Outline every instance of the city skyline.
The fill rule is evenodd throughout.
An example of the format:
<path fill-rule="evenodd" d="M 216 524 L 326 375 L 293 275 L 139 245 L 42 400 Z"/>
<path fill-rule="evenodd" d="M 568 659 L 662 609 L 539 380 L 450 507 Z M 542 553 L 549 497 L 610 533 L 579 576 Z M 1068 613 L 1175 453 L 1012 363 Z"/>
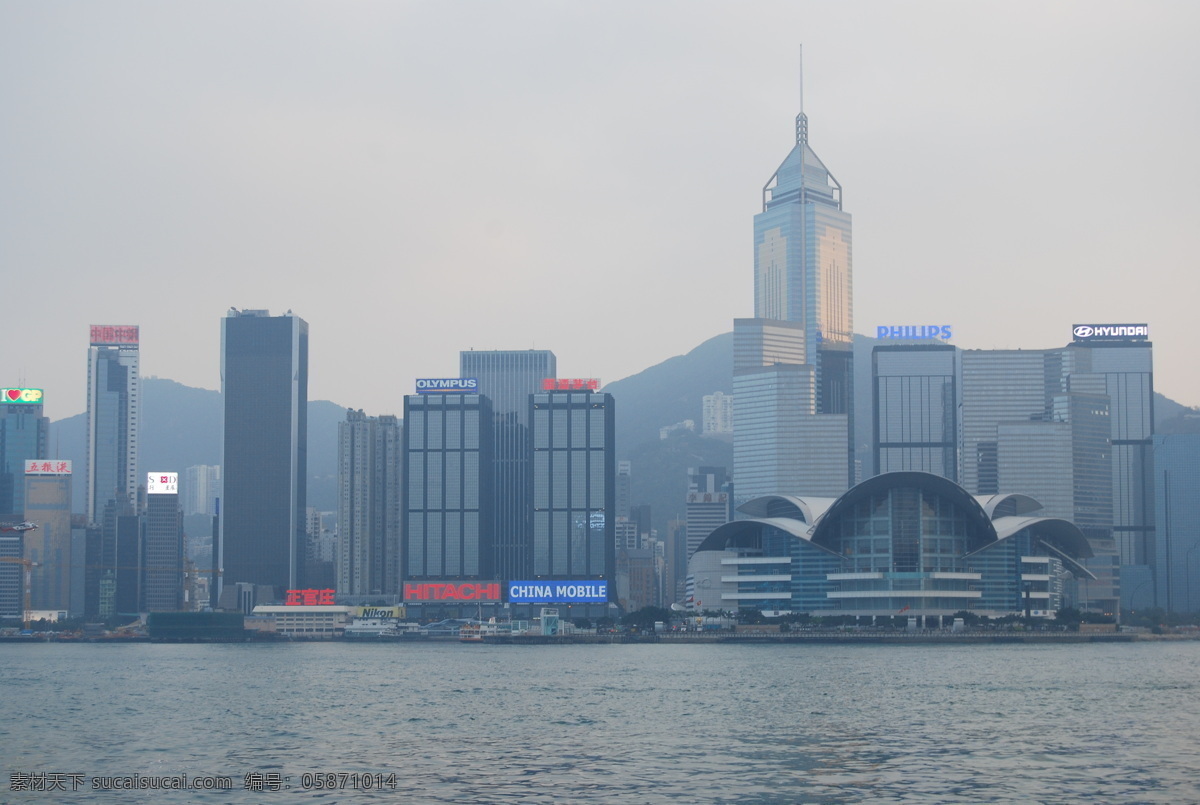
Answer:
<path fill-rule="evenodd" d="M 465 18 L 449 7 L 302 9 L 268 5 L 225 12 L 184 5 L 147 17 L 79 7 L 62 16 L 45 7 L 9 5 L 0 11 L 0 93 L 15 122 L 1 133 L 0 252 L 12 298 L 44 300 L 34 309 L 53 325 L 0 352 L 3 385 L 44 388 L 47 415 L 56 420 L 85 410 L 77 346 L 92 321 L 131 322 L 142 327 L 142 374 L 219 389 L 219 359 L 212 322 L 231 304 L 303 311 L 315 334 L 311 397 L 376 413 L 397 413 L 414 377 L 441 376 L 461 350 L 556 348 L 564 375 L 617 380 L 688 350 L 754 311 L 745 219 L 761 208 L 762 183 L 794 140 L 800 43 L 804 44 L 809 137 L 843 186 L 857 223 L 854 249 L 856 330 L 870 336 L 877 325 L 954 325 L 954 344 L 971 349 L 1065 346 L 1075 322 L 1148 322 L 1155 345 L 1156 390 L 1185 405 L 1200 404 L 1186 330 L 1196 281 L 1186 262 L 1195 249 L 1193 186 L 1200 162 L 1190 145 L 1200 127 L 1194 98 L 1200 63 L 1190 44 L 1200 10 L 1169 4 L 1061 6 L 1031 27 L 1001 4 L 871 6 L 872 29 L 863 29 L 864 9 L 798 3 L 658 5 L 478 8 Z M 575 336 L 571 325 L 583 311 L 644 323 Z M 1140 204 L 1113 204 L 1114 164 L 1136 171 Z M 420 337 L 433 321 L 455 320 L 456 338 L 432 343 Z M 452 57 L 431 33 L 450 27 L 462 38 Z M 336 290 L 370 284 L 376 306 Z M 579 299 L 578 277 L 605 276 Z M 156 302 L 168 282 L 175 302 Z"/>

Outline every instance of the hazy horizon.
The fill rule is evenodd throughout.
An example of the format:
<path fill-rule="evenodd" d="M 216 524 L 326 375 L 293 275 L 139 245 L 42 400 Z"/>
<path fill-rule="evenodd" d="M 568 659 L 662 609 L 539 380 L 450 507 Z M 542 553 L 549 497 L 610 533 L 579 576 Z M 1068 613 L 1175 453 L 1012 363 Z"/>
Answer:
<path fill-rule="evenodd" d="M 45 388 L 47 415 L 57 420 L 85 409 L 88 324 L 139 324 L 143 371 L 197 388 L 219 389 L 219 320 L 230 306 L 295 312 L 311 325 L 310 396 L 375 413 L 398 412 L 415 378 L 455 376 L 463 349 L 552 349 L 563 377 L 625 378 L 721 334 L 753 310 L 752 216 L 761 209 L 761 189 L 794 144 L 800 46 L 804 49 L 804 104 L 813 148 L 844 188 L 845 207 L 854 217 L 855 330 L 869 336 L 877 325 L 952 325 L 960 347 L 1047 349 L 1067 344 L 1073 323 L 1147 322 L 1155 348 L 1155 389 L 1186 406 L 1200 405 L 1200 382 L 1188 333 L 1200 285 L 1191 263 L 1198 248 L 1200 87 L 1200 6 L 1178 2 L 945 3 L 689 2 L 346 3 L 151 4 L 115 0 L 106 4 L 0 4 L 0 99 L 7 113 L 0 144 L 0 259 L 5 297 L 24 320 L 0 349 L 0 385 Z"/>

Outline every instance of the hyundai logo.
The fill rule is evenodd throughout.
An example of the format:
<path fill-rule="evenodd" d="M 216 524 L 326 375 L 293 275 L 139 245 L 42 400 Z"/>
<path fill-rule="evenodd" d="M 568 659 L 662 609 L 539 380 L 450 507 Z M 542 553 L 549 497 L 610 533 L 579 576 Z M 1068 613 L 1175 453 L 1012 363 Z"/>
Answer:
<path fill-rule="evenodd" d="M 1079 325 L 1074 328 L 1073 333 L 1076 338 L 1089 338 L 1093 333 L 1093 328 L 1088 325 Z"/>

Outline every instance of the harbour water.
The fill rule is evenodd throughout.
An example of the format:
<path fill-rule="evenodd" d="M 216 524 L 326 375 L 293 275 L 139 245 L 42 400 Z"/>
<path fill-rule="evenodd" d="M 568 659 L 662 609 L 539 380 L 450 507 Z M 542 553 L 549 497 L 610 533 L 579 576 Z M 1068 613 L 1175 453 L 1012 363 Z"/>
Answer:
<path fill-rule="evenodd" d="M 811 803 L 1198 803 L 1200 795 L 1200 641 L 1070 645 L 623 645 L 509 646 L 434 644 L 38 645 L 0 648 L 0 761 L 0 802 L 390 803 L 737 803 L 744 805 Z M 131 777 L 135 786 L 155 777 L 228 777 L 228 790 L 101 790 Z M 22 791 L 38 773 L 67 775 L 59 791 Z"/>

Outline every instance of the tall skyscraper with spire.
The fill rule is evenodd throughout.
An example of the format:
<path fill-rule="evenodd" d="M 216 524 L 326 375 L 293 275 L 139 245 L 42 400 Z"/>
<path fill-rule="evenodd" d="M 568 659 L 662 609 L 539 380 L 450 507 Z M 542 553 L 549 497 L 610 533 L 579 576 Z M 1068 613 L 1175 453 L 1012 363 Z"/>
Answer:
<path fill-rule="evenodd" d="M 815 372 L 817 412 L 831 414 L 848 413 L 851 402 L 851 357 L 853 336 L 851 216 L 842 207 L 842 188 L 810 146 L 801 90 L 801 109 L 795 121 L 795 145 L 763 188 L 763 209 L 754 219 L 755 318 L 799 322 L 804 328 L 806 361 Z"/>
<path fill-rule="evenodd" d="M 842 188 L 810 146 L 801 90 L 801 110 L 796 118 L 795 144 L 763 188 L 763 208 L 754 218 L 754 319 L 735 319 L 733 383 L 734 477 L 739 501 L 765 494 L 813 494 L 837 496 L 849 488 L 851 473 L 853 319 L 852 314 L 851 217 L 842 208 Z"/>

